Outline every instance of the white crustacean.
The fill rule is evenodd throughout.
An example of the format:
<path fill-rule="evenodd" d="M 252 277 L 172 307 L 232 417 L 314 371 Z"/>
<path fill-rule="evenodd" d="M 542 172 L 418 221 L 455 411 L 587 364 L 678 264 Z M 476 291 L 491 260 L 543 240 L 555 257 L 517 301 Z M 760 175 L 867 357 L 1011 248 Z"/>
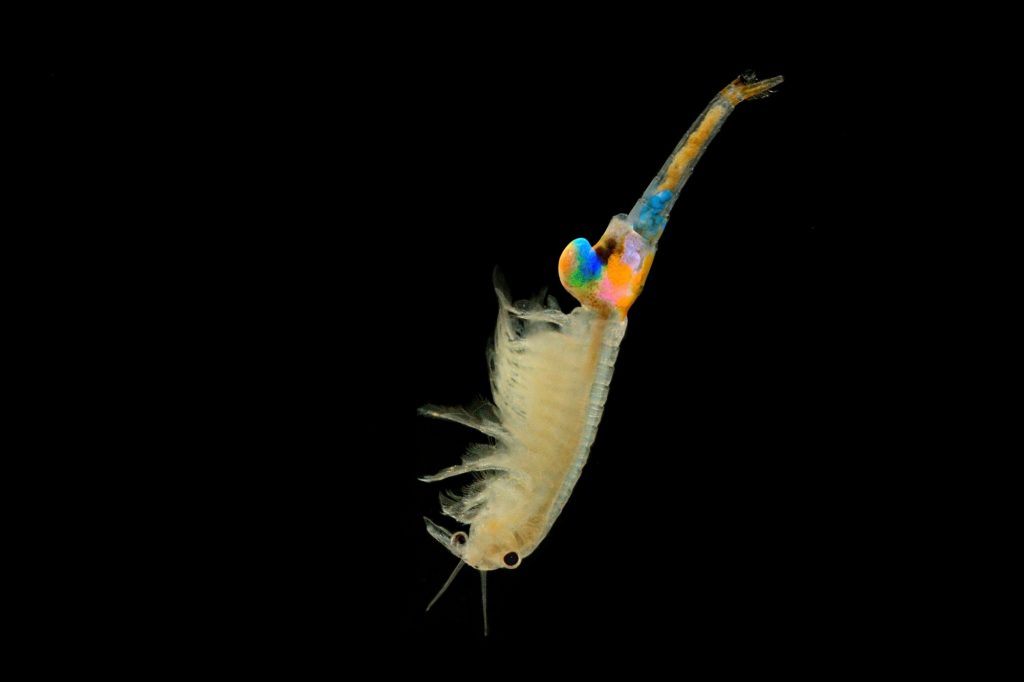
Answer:
<path fill-rule="evenodd" d="M 568 244 L 559 261 L 559 275 L 564 286 L 582 305 L 564 315 L 553 300 L 511 303 L 501 286 L 497 287 L 500 310 L 493 345 L 489 353 L 493 402 L 472 412 L 459 408 L 423 407 L 421 414 L 464 424 L 490 437 L 493 443 L 471 445 L 461 464 L 420 479 L 428 483 L 471 473 L 476 479 L 458 495 L 443 492 L 440 503 L 444 514 L 469 527 L 469 531 L 451 532 L 426 518 L 427 531 L 460 560 L 427 609 L 439 599 L 466 563 L 480 572 L 485 636 L 487 632 L 486 577 L 488 570 L 517 567 L 543 541 L 567 501 L 585 465 L 601 419 L 618 350 L 627 326 L 626 313 L 641 291 L 669 213 L 697 161 L 732 110 L 742 101 L 766 94 L 783 80 L 779 77 L 759 81 L 746 74 L 719 92 L 684 136 L 628 216 L 615 216 L 599 242 L 592 246 L 582 237 Z"/>

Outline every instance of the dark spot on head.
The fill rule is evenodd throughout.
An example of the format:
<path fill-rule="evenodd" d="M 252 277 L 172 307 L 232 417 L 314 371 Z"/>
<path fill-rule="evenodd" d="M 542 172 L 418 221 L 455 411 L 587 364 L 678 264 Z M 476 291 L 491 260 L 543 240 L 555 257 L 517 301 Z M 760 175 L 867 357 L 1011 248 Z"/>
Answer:
<path fill-rule="evenodd" d="M 455 545 L 464 545 L 467 541 L 467 537 L 465 533 L 461 532 L 456 532 L 452 537 L 452 543 Z"/>
<path fill-rule="evenodd" d="M 506 565 L 510 567 L 513 567 L 517 565 L 519 561 L 519 555 L 515 552 L 509 552 L 504 556 L 503 560 Z"/>
<path fill-rule="evenodd" d="M 607 263 L 609 256 L 615 252 L 618 245 L 616 240 L 614 238 L 610 238 L 606 241 L 602 240 L 594 248 L 594 252 L 603 263 Z"/>

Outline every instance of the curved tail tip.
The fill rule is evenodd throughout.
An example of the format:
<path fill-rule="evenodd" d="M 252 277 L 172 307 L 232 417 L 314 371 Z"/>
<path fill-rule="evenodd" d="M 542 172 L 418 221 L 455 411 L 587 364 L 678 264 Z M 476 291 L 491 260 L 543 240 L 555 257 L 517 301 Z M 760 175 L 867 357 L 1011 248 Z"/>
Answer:
<path fill-rule="evenodd" d="M 782 83 L 784 79 L 782 75 L 760 80 L 758 80 L 756 74 L 752 71 L 746 71 L 738 77 L 723 90 L 723 94 L 734 105 L 743 101 L 767 96 L 771 94 L 771 89 Z"/>

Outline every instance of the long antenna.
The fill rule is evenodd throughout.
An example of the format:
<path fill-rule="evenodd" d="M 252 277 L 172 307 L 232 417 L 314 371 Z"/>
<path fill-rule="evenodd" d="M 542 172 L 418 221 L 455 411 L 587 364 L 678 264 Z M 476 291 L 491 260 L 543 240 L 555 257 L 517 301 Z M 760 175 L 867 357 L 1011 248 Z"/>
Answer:
<path fill-rule="evenodd" d="M 486 576 L 488 572 L 480 570 L 481 580 L 482 598 L 484 637 L 488 636 L 487 602 Z"/>
<path fill-rule="evenodd" d="M 426 607 L 426 611 L 429 611 L 430 609 L 444 593 L 451 584 L 465 563 L 461 558 L 457 565 L 438 593 L 430 602 Z"/>

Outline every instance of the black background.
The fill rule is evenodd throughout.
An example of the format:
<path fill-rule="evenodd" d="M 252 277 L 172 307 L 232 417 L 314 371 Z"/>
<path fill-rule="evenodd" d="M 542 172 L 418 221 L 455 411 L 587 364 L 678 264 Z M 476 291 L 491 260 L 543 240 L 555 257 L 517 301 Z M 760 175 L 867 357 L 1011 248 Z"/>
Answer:
<path fill-rule="evenodd" d="M 364 174 L 360 194 L 323 225 L 286 273 L 306 278 L 307 249 L 315 251 L 311 299 L 297 304 L 303 319 L 323 316 L 323 332 L 340 344 L 325 386 L 333 400 L 314 408 L 324 424 L 341 423 L 312 464 L 321 498 L 309 513 L 317 533 L 299 533 L 309 543 L 323 541 L 326 566 L 341 552 L 353 574 L 335 578 L 341 604 L 365 604 L 366 631 L 376 638 L 463 647 L 482 641 L 478 578 L 467 570 L 430 614 L 422 611 L 456 561 L 423 532 L 421 515 L 441 521 L 435 497 L 443 486 L 418 483 L 416 477 L 456 462 L 472 432 L 415 416 L 422 403 L 466 404 L 488 394 L 484 353 L 497 313 L 490 275 L 497 265 L 519 298 L 549 287 L 567 310 L 571 302 L 558 285 L 555 262 L 565 244 L 576 236 L 599 237 L 613 213 L 627 212 L 684 131 L 718 89 L 747 67 L 788 78 L 774 97 L 742 105 L 713 143 L 677 205 L 644 294 L 633 309 L 599 436 L 572 500 L 544 543 L 519 569 L 490 575 L 491 646 L 631 641 L 725 651 L 736 638 L 825 646 L 871 608 L 888 555 L 892 459 L 875 453 L 870 436 L 891 418 L 873 385 L 887 308 L 880 305 L 879 258 L 861 261 L 879 223 L 863 227 L 863 186 L 855 115 L 835 85 L 835 74 L 814 61 L 731 56 L 697 68 L 671 54 L 579 56 L 529 65 L 485 51 L 484 68 L 460 55 L 423 57 L 370 110 L 388 123 L 373 128 L 372 162 L 339 155 L 338 164 Z M 346 128 L 339 145 L 366 144 L 366 131 Z M 305 500 L 305 470 L 292 496 Z M 359 279 L 343 263 L 356 259 Z"/>
<path fill-rule="evenodd" d="M 779 657 L 856 646 L 884 649 L 919 603 L 901 559 L 913 544 L 915 516 L 900 505 L 918 462 L 884 434 L 902 420 L 908 373 L 896 331 L 910 314 L 893 279 L 889 246 L 900 211 L 877 209 L 889 191 L 874 155 L 880 140 L 866 122 L 886 94 L 856 53 L 820 43 L 677 41 L 670 27 L 646 26 L 642 45 L 598 31 L 517 33 L 409 32 L 364 49 L 337 39 L 252 36 L 202 60 L 161 59 L 154 68 L 60 64 L 49 75 L 51 112 L 89 102 L 95 82 L 130 107 L 115 119 L 118 160 L 142 159 L 123 168 L 125 214 L 147 225 L 131 244 L 133 280 L 147 286 L 117 296 L 140 315 L 148 387 L 158 386 L 167 409 L 140 409 L 133 426 L 155 441 L 136 495 L 174 502 L 130 535 L 158 545 L 144 568 L 170 577 L 156 609 L 191 613 L 201 641 L 317 657 L 344 642 L 387 643 L 396 656 L 431 644 L 445 651 L 482 644 L 478 580 L 468 568 L 430 613 L 422 611 L 456 562 L 425 533 L 421 516 L 439 517 L 435 486 L 415 479 L 457 461 L 473 432 L 415 415 L 423 403 L 466 404 L 487 395 L 485 351 L 497 311 L 490 278 L 497 265 L 518 299 L 548 287 L 567 310 L 573 303 L 557 283 L 556 258 L 573 237 L 599 238 L 612 214 L 628 212 L 680 137 L 716 92 L 746 68 L 787 78 L 772 97 L 741 105 L 715 139 L 676 204 L 645 291 L 633 308 L 597 441 L 572 498 L 546 540 L 517 570 L 490 574 L 490 648 L 551 647 L 633 643 L 670 655 Z M 70 149 L 102 147 L 80 119 L 63 137 Z"/>

